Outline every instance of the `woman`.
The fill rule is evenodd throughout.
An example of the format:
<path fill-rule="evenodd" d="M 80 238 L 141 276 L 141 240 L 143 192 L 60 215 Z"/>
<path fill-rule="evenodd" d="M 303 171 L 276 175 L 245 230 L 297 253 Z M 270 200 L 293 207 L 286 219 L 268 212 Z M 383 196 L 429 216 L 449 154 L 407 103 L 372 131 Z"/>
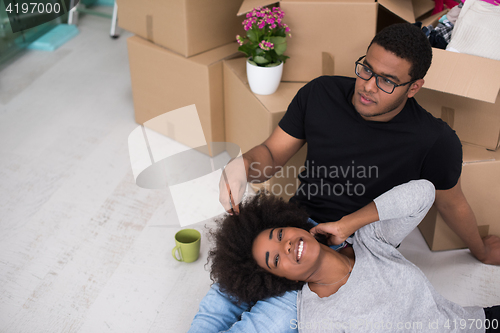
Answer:
<path fill-rule="evenodd" d="M 319 225 L 308 231 L 307 215 L 298 208 L 272 197 L 258 196 L 244 206 L 238 216 L 227 216 L 215 234 L 216 247 L 209 253 L 212 264 L 211 278 L 219 284 L 222 290 L 236 297 L 238 301 L 249 302 L 281 294 L 287 291 L 302 288 L 297 297 L 297 321 L 290 323 L 303 332 L 370 332 L 377 331 L 490 332 L 484 328 L 499 327 L 500 308 L 462 307 L 447 300 L 437 293 L 421 271 L 401 255 L 395 248 L 424 217 L 433 202 L 435 190 L 432 184 L 425 180 L 418 180 L 396 187 L 377 198 L 364 208 L 335 222 Z M 328 235 L 329 243 L 340 243 L 356 231 L 351 246 L 337 252 L 318 242 L 313 235 Z"/>

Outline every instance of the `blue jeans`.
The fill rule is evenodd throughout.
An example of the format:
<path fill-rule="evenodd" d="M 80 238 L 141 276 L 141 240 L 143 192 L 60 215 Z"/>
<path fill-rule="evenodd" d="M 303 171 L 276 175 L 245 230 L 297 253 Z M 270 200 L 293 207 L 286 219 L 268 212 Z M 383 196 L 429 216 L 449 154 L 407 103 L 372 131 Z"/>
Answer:
<path fill-rule="evenodd" d="M 297 295 L 297 291 L 286 292 L 283 296 L 269 298 L 259 301 L 253 306 L 246 304 L 238 305 L 230 299 L 232 298 L 219 290 L 218 284 L 214 284 L 200 303 L 198 312 L 194 318 L 189 333 L 233 332 L 254 333 L 262 333 L 297 332 L 296 326 L 297 310 L 296 303 Z"/>
<path fill-rule="evenodd" d="M 229 296 L 220 291 L 218 284 L 214 284 L 200 303 L 198 312 L 193 319 L 189 333 L 233 332 L 254 333 L 281 333 L 298 332 L 297 327 L 297 291 L 286 292 L 283 296 L 273 297 L 261 300 L 252 306 L 248 304 L 237 305 L 235 301 Z M 339 250 L 345 246 L 345 241 L 342 245 L 330 246 L 335 250 Z M 308 221 L 316 225 L 317 223 L 311 219 Z"/>

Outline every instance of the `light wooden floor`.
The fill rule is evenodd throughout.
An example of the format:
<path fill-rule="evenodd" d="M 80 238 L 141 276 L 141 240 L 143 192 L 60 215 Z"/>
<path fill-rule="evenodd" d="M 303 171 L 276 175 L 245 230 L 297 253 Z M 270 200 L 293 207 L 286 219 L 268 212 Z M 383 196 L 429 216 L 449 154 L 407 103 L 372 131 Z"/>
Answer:
<path fill-rule="evenodd" d="M 55 52 L 29 51 L 0 72 L 0 332 L 185 332 L 210 284 L 209 276 L 204 267 L 209 244 L 205 235 L 202 241 L 201 257 L 197 262 L 190 264 L 179 263 L 172 258 L 173 236 L 180 228 L 168 190 L 146 190 L 135 186 L 128 155 L 127 136 L 137 125 L 134 120 L 126 40 L 132 34 L 123 32 L 117 41 L 109 37 L 109 20 L 86 16 L 79 21 L 80 34 Z M 424 271 L 438 291 L 448 298 L 463 305 L 489 306 L 500 303 L 500 267 L 485 266 L 475 261 L 467 251 L 431 253 L 416 229 L 402 244 L 401 251 Z M 204 233 L 205 222 L 193 226 Z"/>

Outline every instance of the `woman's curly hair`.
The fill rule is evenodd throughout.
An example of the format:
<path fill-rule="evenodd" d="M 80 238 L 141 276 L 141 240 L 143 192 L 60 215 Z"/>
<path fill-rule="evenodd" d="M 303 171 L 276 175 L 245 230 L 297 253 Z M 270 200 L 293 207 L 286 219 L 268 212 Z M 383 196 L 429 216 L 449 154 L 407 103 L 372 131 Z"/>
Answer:
<path fill-rule="evenodd" d="M 259 266 L 252 255 L 252 248 L 254 240 L 263 230 L 280 227 L 295 227 L 309 230 L 313 225 L 309 223 L 307 213 L 296 204 L 285 202 L 281 198 L 261 193 L 240 205 L 240 215 L 227 215 L 217 222 L 218 226 L 210 232 L 215 244 L 209 252 L 208 261 L 211 265 L 211 271 L 210 275 L 213 282 L 218 283 L 220 290 L 234 297 L 237 302 L 253 303 L 265 298 L 281 295 L 288 291 L 301 289 L 304 283 L 290 280 L 272 274 Z"/>

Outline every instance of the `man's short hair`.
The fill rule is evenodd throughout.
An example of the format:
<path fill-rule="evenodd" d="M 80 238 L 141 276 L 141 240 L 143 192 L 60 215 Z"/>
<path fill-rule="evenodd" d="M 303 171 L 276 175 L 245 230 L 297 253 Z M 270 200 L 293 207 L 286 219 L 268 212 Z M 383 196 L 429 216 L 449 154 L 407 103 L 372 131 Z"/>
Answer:
<path fill-rule="evenodd" d="M 368 48 L 374 43 L 378 44 L 388 51 L 393 53 L 397 56 L 410 62 L 411 66 L 409 74 L 412 80 L 422 79 L 426 74 L 431 64 L 432 58 L 432 48 L 424 32 L 418 26 L 408 23 L 400 23 L 391 25 L 381 30 L 372 40 Z"/>

